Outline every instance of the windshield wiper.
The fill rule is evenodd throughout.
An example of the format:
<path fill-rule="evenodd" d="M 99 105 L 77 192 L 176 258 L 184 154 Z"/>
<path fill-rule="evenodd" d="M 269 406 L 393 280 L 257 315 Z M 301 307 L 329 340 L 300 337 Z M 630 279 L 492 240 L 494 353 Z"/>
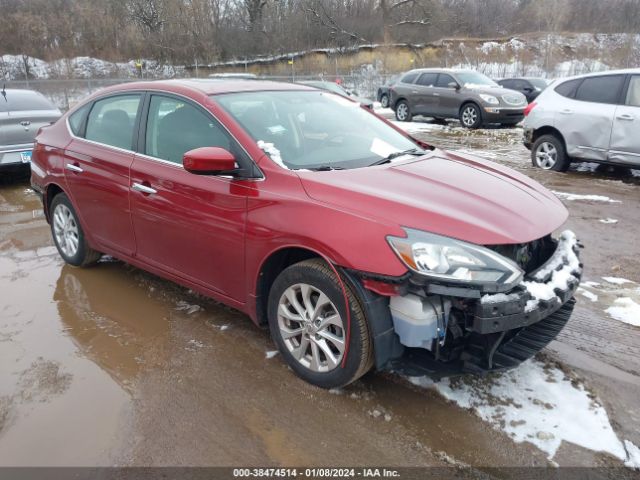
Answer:
<path fill-rule="evenodd" d="M 369 165 L 370 166 L 374 166 L 389 163 L 394 159 L 406 155 L 413 155 L 420 156 L 425 154 L 425 151 L 421 150 L 417 148 L 413 148 L 406 150 L 392 153 L 389 155 Z"/>
<path fill-rule="evenodd" d="M 327 165 L 321 165 L 321 166 L 313 168 L 310 170 L 317 171 L 327 171 L 340 170 L 344 170 L 344 168 L 343 167 Z"/>

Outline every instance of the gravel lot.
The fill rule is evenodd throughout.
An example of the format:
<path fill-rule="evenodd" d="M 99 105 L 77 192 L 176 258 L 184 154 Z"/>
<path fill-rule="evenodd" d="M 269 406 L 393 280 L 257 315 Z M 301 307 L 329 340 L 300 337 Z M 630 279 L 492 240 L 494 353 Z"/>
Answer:
<path fill-rule="evenodd" d="M 585 278 L 573 318 L 560 336 L 538 359 L 504 375 L 431 384 L 428 380 L 373 373 L 344 390 L 324 392 L 297 379 L 277 355 L 266 331 L 256 329 L 247 317 L 178 286 L 106 257 L 96 268 L 82 270 L 64 266 L 54 247 L 36 195 L 30 189 L 26 176 L 1 174 L 0 186 L 0 465 L 385 465 L 406 466 L 466 464 L 476 467 L 546 465 L 615 466 L 640 464 L 640 313 L 640 250 L 638 225 L 640 172 L 614 171 L 581 165 L 562 175 L 533 169 L 521 141 L 521 128 L 463 131 L 456 122 L 446 127 L 418 121 L 402 125 L 417 137 L 442 147 L 477 154 L 507 165 L 538 180 L 559 195 L 572 214 L 566 226 L 576 232 L 584 245 Z"/>

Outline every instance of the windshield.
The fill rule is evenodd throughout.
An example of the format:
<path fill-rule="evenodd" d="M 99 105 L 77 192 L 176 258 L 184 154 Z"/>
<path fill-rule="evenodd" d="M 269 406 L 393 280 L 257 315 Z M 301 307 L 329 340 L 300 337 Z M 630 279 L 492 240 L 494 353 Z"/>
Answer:
<path fill-rule="evenodd" d="M 496 86 L 498 84 L 485 75 L 477 72 L 464 72 L 462 73 L 458 73 L 456 74 L 460 82 L 465 86 Z"/>
<path fill-rule="evenodd" d="M 330 91 L 344 96 L 348 96 L 349 94 L 345 89 L 336 83 L 332 82 L 309 82 L 308 85 Z"/>
<path fill-rule="evenodd" d="M 217 95 L 213 98 L 244 127 L 247 132 L 276 162 L 289 169 L 348 168 L 364 167 L 380 161 L 394 153 L 418 148 L 415 143 L 355 103 L 329 92 L 315 91 L 265 91 Z"/>

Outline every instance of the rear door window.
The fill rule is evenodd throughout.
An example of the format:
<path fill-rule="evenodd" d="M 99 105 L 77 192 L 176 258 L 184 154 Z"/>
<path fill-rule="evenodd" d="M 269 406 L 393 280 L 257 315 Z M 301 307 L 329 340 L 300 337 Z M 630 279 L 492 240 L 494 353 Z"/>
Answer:
<path fill-rule="evenodd" d="M 70 128 L 74 135 L 79 136 L 83 136 L 81 131 L 83 124 L 85 118 L 87 113 L 91 106 L 91 102 L 90 104 L 85 105 L 70 115 L 68 120 Z"/>
<path fill-rule="evenodd" d="M 141 98 L 141 94 L 129 94 L 109 97 L 95 102 L 87 118 L 85 139 L 128 150 L 133 150 L 133 138 L 135 121 L 138 113 Z"/>
<path fill-rule="evenodd" d="M 576 100 L 598 103 L 609 104 L 617 104 L 619 101 L 621 89 L 625 79 L 624 75 L 609 75 L 605 76 L 589 77 L 584 79 L 580 86 L 577 88 L 575 96 Z"/>
<path fill-rule="evenodd" d="M 434 86 L 437 80 L 438 73 L 423 73 L 419 78 L 417 82 L 417 84 L 421 85 L 422 86 Z"/>

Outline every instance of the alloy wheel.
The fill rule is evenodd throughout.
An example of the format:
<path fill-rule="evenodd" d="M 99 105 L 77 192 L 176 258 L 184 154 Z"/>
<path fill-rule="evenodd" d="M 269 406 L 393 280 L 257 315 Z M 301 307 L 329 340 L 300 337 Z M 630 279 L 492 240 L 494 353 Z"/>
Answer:
<path fill-rule="evenodd" d="M 292 285 L 284 291 L 279 302 L 277 315 L 279 332 L 287 349 L 296 360 L 305 367 L 315 372 L 328 372 L 333 370 L 341 363 L 344 353 L 346 336 L 341 315 L 326 294 L 314 286 L 302 283 Z"/>
<path fill-rule="evenodd" d="M 463 110 L 462 117 L 462 122 L 465 127 L 472 127 L 476 122 L 478 118 L 478 114 L 475 107 L 469 105 Z"/>
<path fill-rule="evenodd" d="M 381 106 L 384 108 L 388 108 L 389 106 L 389 99 L 387 95 L 383 95 L 381 98 Z"/>
<path fill-rule="evenodd" d="M 59 204 L 55 209 L 53 216 L 53 229 L 57 244 L 66 257 L 72 258 L 77 254 L 79 246 L 79 230 L 74 216 L 70 209 L 65 204 Z"/>
<path fill-rule="evenodd" d="M 552 143 L 548 142 L 542 142 L 538 147 L 535 154 L 536 164 L 541 168 L 547 170 L 551 169 L 557 163 L 558 153 L 556 147 Z"/>
<path fill-rule="evenodd" d="M 406 104 L 402 103 L 398 105 L 396 113 L 399 120 L 403 121 L 407 118 L 408 114 L 408 108 Z"/>

